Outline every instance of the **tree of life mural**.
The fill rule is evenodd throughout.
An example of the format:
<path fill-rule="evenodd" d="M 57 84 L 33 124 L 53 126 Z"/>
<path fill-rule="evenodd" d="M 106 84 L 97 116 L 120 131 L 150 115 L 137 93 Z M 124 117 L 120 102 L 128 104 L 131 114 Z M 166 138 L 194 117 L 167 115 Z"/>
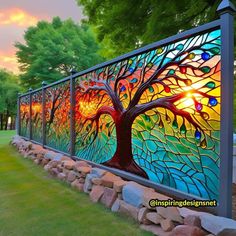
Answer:
<path fill-rule="evenodd" d="M 70 136 L 70 120 L 69 116 L 70 106 L 70 95 L 69 82 L 64 82 L 66 83 L 61 83 L 55 86 L 50 87 L 46 89 L 45 94 L 45 101 L 46 99 L 45 107 L 46 129 L 46 144 L 51 147 L 62 151 L 67 153 L 69 152 Z"/>
<path fill-rule="evenodd" d="M 20 135 L 24 136 L 25 137 L 29 138 L 30 134 L 30 128 L 29 130 L 30 120 L 30 97 L 28 94 L 20 99 Z"/>
<path fill-rule="evenodd" d="M 76 79 L 76 107 L 75 111 L 76 117 L 76 156 L 132 173 L 179 190 L 205 198 L 218 198 L 220 119 L 220 30 L 214 30 L 157 48 L 88 73 Z"/>
<path fill-rule="evenodd" d="M 32 118 L 31 116 L 32 122 L 32 139 L 39 142 L 42 142 L 42 91 L 38 91 L 38 92 L 32 94 L 32 102 L 31 107 L 32 105 Z"/>

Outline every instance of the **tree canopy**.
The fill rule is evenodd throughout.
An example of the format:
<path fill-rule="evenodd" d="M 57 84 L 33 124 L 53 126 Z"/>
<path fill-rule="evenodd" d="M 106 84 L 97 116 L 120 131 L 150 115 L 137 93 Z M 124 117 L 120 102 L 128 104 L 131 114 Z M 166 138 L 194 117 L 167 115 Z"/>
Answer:
<path fill-rule="evenodd" d="M 121 0 L 117 1 L 111 0 L 102 1 L 98 0 L 77 0 L 77 4 L 84 6 L 84 12 L 88 17 L 87 22 L 94 26 L 97 32 L 99 41 L 105 44 L 104 56 L 113 57 L 132 50 L 136 48 L 159 40 L 175 34 L 181 31 L 189 29 L 195 26 L 203 24 L 215 19 L 218 17 L 216 10 L 221 0 L 181 0 L 167 0 L 163 1 L 149 0 L 130 0 L 132 1 Z M 106 50 L 109 46 L 110 50 Z M 236 3 L 236 0 L 231 1 Z"/>
<path fill-rule="evenodd" d="M 20 64 L 20 70 L 23 72 L 21 76 L 22 85 L 27 88 L 31 87 L 36 88 L 40 86 L 42 81 L 50 83 L 69 75 L 71 69 L 75 69 L 79 71 L 86 69 L 102 61 L 102 58 L 97 53 L 99 47 L 96 42 L 93 34 L 89 27 L 83 24 L 79 25 L 70 20 L 63 21 L 58 17 L 54 17 L 52 22 L 40 21 L 38 22 L 37 26 L 31 27 L 28 28 L 24 36 L 25 44 L 17 42 L 15 46 L 17 49 L 17 57 Z"/>
<path fill-rule="evenodd" d="M 1 80 L 0 87 L 0 130 L 1 128 L 2 130 L 5 123 L 5 128 L 7 128 L 7 125 L 8 117 L 12 117 L 16 115 L 17 95 L 17 93 L 21 90 L 17 76 L 12 73 L 2 69 L 0 69 L 0 82 Z"/>

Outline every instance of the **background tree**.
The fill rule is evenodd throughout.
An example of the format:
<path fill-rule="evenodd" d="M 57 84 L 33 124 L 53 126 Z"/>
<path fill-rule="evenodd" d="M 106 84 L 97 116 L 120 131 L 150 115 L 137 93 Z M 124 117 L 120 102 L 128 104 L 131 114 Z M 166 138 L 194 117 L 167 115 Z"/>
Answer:
<path fill-rule="evenodd" d="M 42 81 L 46 81 L 50 83 L 69 75 L 72 68 L 80 71 L 90 67 L 102 61 L 102 58 L 97 53 L 99 47 L 94 38 L 92 31 L 85 25 L 78 25 L 71 20 L 61 21 L 59 17 L 55 17 L 51 23 L 44 21 L 39 21 L 36 27 L 29 27 L 24 36 L 25 44 L 17 42 L 15 45 L 17 49 L 17 57 L 20 64 L 20 70 L 23 72 L 20 77 L 22 84 L 25 88 L 30 88 L 28 87 L 36 88 L 40 86 Z"/>
<path fill-rule="evenodd" d="M 102 116 L 107 116 L 111 117 L 110 122 L 106 122 L 107 137 L 109 137 L 115 130 L 117 142 L 115 153 L 111 159 L 102 164 L 127 171 L 147 178 L 147 174 L 137 164 L 133 159 L 132 146 L 132 126 L 137 118 L 143 115 L 150 125 L 152 124 L 150 116 L 153 116 L 155 121 L 154 127 L 157 125 L 162 128 L 168 129 L 164 123 L 172 123 L 171 130 L 178 130 L 180 136 L 185 136 L 187 132 L 194 133 L 193 137 L 200 142 L 197 144 L 203 148 L 207 146 L 206 136 L 209 130 L 217 130 L 219 122 L 218 105 L 218 98 L 220 95 L 216 92 L 219 85 L 219 66 L 220 38 L 219 31 L 213 33 L 209 33 L 169 45 L 163 48 L 159 48 L 122 61 L 92 72 L 80 78 L 77 88 L 77 105 L 76 110 L 78 123 L 77 132 L 77 141 L 82 149 L 95 149 L 94 143 L 96 142 L 98 137 L 105 130 L 101 122 Z M 152 115 L 147 115 L 150 111 Z M 213 127 L 213 122 L 217 123 Z"/>
<path fill-rule="evenodd" d="M 127 52 L 139 47 L 159 40 L 178 33 L 180 31 L 186 30 L 218 18 L 216 10 L 221 0 L 180 0 L 168 0 L 164 1 L 148 0 L 133 0 L 129 1 L 123 0 L 118 1 L 108 0 L 104 1 L 96 0 L 77 0 L 77 4 L 84 6 L 84 13 L 88 18 L 87 22 L 92 25 L 93 25 L 98 35 L 99 41 L 103 43 L 105 47 L 103 51 L 104 55 L 111 58 Z M 231 1 L 236 4 L 235 0 Z"/>
<path fill-rule="evenodd" d="M 5 131 L 8 127 L 8 121 L 9 117 L 11 117 L 11 121 L 10 128 L 14 128 L 15 119 L 16 115 L 17 95 L 17 94 L 21 89 L 19 83 L 18 77 L 12 73 L 5 70 L 0 70 L 0 82 L 1 80 L 0 87 L 0 128 L 1 130 L 5 129 Z"/>

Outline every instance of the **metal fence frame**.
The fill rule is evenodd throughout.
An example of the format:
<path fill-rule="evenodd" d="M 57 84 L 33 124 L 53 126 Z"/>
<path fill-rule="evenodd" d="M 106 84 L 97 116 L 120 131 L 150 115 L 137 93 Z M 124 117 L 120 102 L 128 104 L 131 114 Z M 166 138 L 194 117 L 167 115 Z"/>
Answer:
<path fill-rule="evenodd" d="M 209 209 L 207 209 L 219 215 L 227 217 L 232 217 L 232 188 L 233 144 L 233 85 L 234 41 L 233 15 L 236 11 L 232 3 L 227 0 L 223 0 L 217 9 L 220 19 L 211 22 L 195 28 L 186 31 L 151 44 L 118 57 L 114 59 L 100 64 L 78 73 L 73 73 L 69 76 L 61 80 L 48 85 L 43 82 L 42 87 L 33 91 L 31 90 L 24 94 L 19 96 L 17 102 L 18 106 L 17 133 L 20 134 L 21 125 L 20 120 L 20 99 L 25 96 L 30 95 L 30 138 L 24 138 L 38 144 L 42 145 L 47 148 L 68 155 L 68 154 L 74 159 L 81 159 L 75 156 L 75 121 L 74 117 L 75 97 L 75 80 L 76 78 L 94 70 L 104 67 L 136 55 L 158 47 L 164 46 L 169 43 L 173 43 L 181 39 L 211 30 L 216 29 L 221 29 L 221 90 L 220 143 L 220 174 L 219 178 L 220 182 L 218 207 Z M 71 105 L 70 112 L 70 153 L 65 153 L 50 147 L 46 145 L 45 109 L 45 90 L 48 88 L 67 81 L 70 81 L 70 101 Z M 123 177 L 157 189 L 162 192 L 178 198 L 203 200 L 202 198 L 189 194 L 180 191 L 161 184 L 158 184 L 135 175 L 124 171 L 104 166 L 93 162 L 86 161 L 93 165 L 110 171 Z M 31 104 L 32 100 L 32 94 L 41 90 L 42 90 L 42 143 L 32 140 L 32 128 L 31 124 L 32 110 Z"/>

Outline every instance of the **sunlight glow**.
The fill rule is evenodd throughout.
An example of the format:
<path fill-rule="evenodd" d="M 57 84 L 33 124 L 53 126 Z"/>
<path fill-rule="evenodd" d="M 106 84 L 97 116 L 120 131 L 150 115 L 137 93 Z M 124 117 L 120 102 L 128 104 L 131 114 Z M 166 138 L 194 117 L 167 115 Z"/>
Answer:
<path fill-rule="evenodd" d="M 17 64 L 17 59 L 13 53 L 11 51 L 9 54 L 5 54 L 0 52 L 0 68 L 6 68 L 11 71 L 15 73 L 16 74 L 20 73 L 19 72 L 18 63 Z"/>
<path fill-rule="evenodd" d="M 194 103 L 193 98 L 192 100 L 193 94 L 190 92 L 188 92 L 186 96 L 186 98 L 184 98 L 182 103 L 183 109 L 185 107 L 189 107 L 194 105 Z"/>
<path fill-rule="evenodd" d="M 21 113 L 29 113 L 30 109 L 29 105 L 23 105 L 22 103 L 20 110 Z"/>
<path fill-rule="evenodd" d="M 12 120 L 12 118 L 10 117 L 8 117 L 8 125 L 10 125 Z"/>
<path fill-rule="evenodd" d="M 96 104 L 87 102 L 80 101 L 82 102 L 79 102 L 80 108 L 80 110 L 79 108 L 81 114 L 86 117 L 93 115 L 95 110 L 96 110 Z"/>
<path fill-rule="evenodd" d="M 32 111 L 35 113 L 40 113 L 41 111 L 41 104 L 35 104 L 33 105 L 32 106 Z"/>
<path fill-rule="evenodd" d="M 36 25 L 36 24 L 38 21 L 38 19 L 34 16 L 31 15 L 25 11 L 21 9 L 17 8 L 13 8 L 9 9 L 5 9 L 0 11 L 0 25 L 9 25 L 13 24 L 19 26 L 23 26 L 21 27 Z"/>

